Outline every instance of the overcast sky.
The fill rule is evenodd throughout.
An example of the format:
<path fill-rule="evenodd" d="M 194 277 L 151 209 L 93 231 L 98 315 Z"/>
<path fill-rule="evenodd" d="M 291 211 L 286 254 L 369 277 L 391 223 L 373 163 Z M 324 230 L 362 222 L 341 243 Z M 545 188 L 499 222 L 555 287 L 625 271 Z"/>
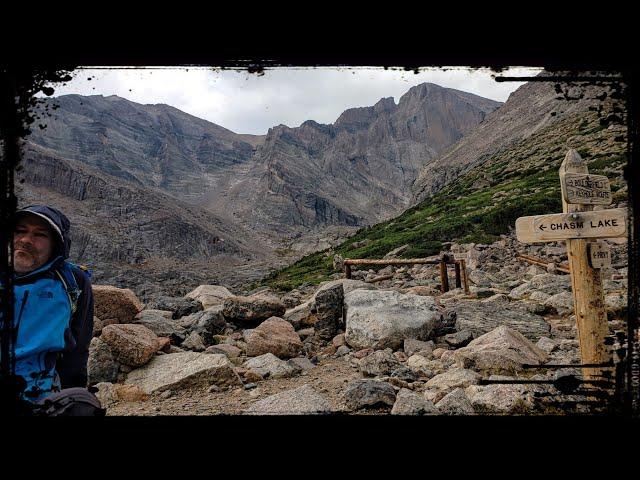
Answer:
<path fill-rule="evenodd" d="M 496 82 L 491 70 L 471 70 L 458 67 L 444 70 L 435 68 L 423 69 L 418 72 L 377 68 L 269 68 L 260 76 L 242 71 L 191 67 L 187 68 L 122 69 L 83 69 L 73 72 L 73 80 L 64 85 L 54 83 L 55 96 L 73 93 L 84 95 L 115 95 L 143 104 L 168 104 L 190 114 L 210 121 L 237 133 L 266 134 L 269 128 L 282 123 L 293 128 L 310 119 L 325 124 L 333 123 L 346 108 L 372 106 L 383 97 L 394 97 L 395 102 L 413 86 L 428 82 L 473 93 L 491 99 L 504 102 L 512 91 L 523 84 L 519 82 Z M 513 68 L 500 73 L 506 76 L 535 76 L 541 69 Z"/>

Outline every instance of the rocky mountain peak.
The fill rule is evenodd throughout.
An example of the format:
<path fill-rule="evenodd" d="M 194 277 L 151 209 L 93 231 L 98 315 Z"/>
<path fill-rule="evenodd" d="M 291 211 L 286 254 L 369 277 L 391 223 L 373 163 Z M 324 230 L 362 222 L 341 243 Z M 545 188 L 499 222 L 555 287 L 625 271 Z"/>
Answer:
<path fill-rule="evenodd" d="M 385 112 L 391 113 L 396 110 L 397 106 L 395 102 L 393 97 L 387 97 L 383 98 L 376 103 L 373 108 L 375 112 L 379 114 Z"/>

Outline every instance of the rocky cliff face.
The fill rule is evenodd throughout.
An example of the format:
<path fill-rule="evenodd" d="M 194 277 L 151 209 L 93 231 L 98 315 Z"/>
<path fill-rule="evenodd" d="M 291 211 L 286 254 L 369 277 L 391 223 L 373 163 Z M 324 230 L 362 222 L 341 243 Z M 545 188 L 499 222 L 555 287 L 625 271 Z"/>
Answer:
<path fill-rule="evenodd" d="M 563 84 L 556 88 L 556 83 L 535 81 L 527 83 L 513 92 L 503 106 L 488 115 L 484 121 L 457 142 L 445 149 L 442 154 L 425 164 L 412 187 L 414 203 L 420 201 L 439 190 L 451 181 L 481 164 L 492 156 L 504 150 L 517 142 L 527 138 L 546 127 L 577 113 L 601 108 L 603 99 L 610 98 L 613 91 L 606 86 L 598 85 L 580 85 L 568 86 Z"/>
<path fill-rule="evenodd" d="M 116 177 L 130 181 L 140 186 L 158 188 L 185 201 L 196 198 L 208 190 L 210 183 L 209 178 L 234 165 L 244 163 L 252 157 L 255 146 L 259 144 L 262 137 L 236 134 L 210 122 L 194 117 L 167 105 L 141 105 L 116 96 L 91 96 L 65 95 L 49 101 L 59 107 L 51 118 L 47 118 L 45 130 L 34 129 L 29 141 L 54 151 L 61 157 L 79 161 Z"/>
<path fill-rule="evenodd" d="M 233 210 L 248 225 L 255 226 L 268 224 L 283 232 L 301 227 L 310 228 L 329 225 L 344 225 L 357 226 L 376 222 L 400 212 L 411 204 L 410 188 L 422 166 L 483 121 L 486 116 L 498 107 L 499 103 L 470 94 L 429 84 L 423 84 L 412 88 L 395 104 L 392 98 L 384 98 L 373 106 L 346 110 L 333 125 L 323 125 L 309 120 L 296 129 L 281 125 L 270 129 L 263 144 L 257 148 L 254 168 L 239 187 L 228 192 L 225 209 Z M 221 198 L 215 197 L 216 202 L 208 202 L 209 208 L 215 209 Z"/>
<path fill-rule="evenodd" d="M 251 241 L 250 234 L 231 227 L 211 213 L 180 201 L 165 194 L 140 187 L 126 180 L 120 180 L 74 160 L 62 158 L 47 149 L 28 143 L 24 150 L 24 157 L 18 179 L 24 181 L 17 189 L 20 206 L 32 203 L 50 203 L 61 209 L 72 221 L 72 239 L 71 260 L 88 264 L 95 272 L 100 282 L 111 283 L 122 274 L 126 275 L 124 284 L 131 286 L 144 281 L 157 283 L 156 273 L 164 275 L 160 268 L 155 272 L 144 267 L 150 264 L 165 264 L 173 260 L 183 267 L 174 280 L 186 281 L 200 279 L 204 275 L 213 281 L 225 281 L 233 283 L 234 275 L 232 265 L 244 264 L 250 260 L 258 262 L 257 269 L 265 254 Z"/>
<path fill-rule="evenodd" d="M 266 136 L 240 135 L 166 105 L 141 105 L 116 97 L 66 95 L 48 101 L 59 106 L 46 122 L 46 130 L 35 129 L 29 139 L 21 178 L 25 181 L 20 203 L 49 201 L 68 213 L 76 228 L 72 253 L 75 261 L 94 261 L 101 266 L 100 279 L 106 281 L 137 270 L 158 280 L 167 271 L 167 262 L 176 265 L 177 278 L 183 278 L 186 264 L 199 283 L 221 280 L 231 284 L 235 280 L 253 278 L 308 251 L 310 245 L 336 244 L 345 232 L 399 213 L 411 204 L 411 185 L 425 163 L 480 124 L 500 103 L 429 83 L 413 87 L 395 103 L 392 98 L 384 98 L 373 106 L 346 110 L 333 125 L 322 125 L 310 119 L 295 129 L 282 125 L 271 128 Z M 253 262 L 249 270 L 238 267 Z M 311 243 L 306 246 L 304 236 L 308 235 Z M 323 236 L 323 230 L 336 237 Z"/>

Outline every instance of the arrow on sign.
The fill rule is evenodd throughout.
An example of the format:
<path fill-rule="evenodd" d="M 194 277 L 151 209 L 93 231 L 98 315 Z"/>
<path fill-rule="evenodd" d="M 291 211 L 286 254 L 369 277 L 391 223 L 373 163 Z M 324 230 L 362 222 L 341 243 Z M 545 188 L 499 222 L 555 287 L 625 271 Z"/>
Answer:
<path fill-rule="evenodd" d="M 540 230 L 544 231 L 547 227 L 547 226 L 541 224 L 540 227 L 539 225 Z"/>

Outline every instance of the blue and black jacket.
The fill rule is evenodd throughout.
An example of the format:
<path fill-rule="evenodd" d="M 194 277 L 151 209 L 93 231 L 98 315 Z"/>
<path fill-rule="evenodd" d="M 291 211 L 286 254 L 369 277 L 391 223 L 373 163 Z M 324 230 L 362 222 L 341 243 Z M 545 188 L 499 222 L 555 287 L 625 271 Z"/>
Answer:
<path fill-rule="evenodd" d="M 27 214 L 37 215 L 48 222 L 57 240 L 57 245 L 50 261 L 38 269 L 23 275 L 14 275 L 14 292 L 15 298 L 14 319 L 16 330 L 15 348 L 16 374 L 22 376 L 27 384 L 22 398 L 34 403 L 63 388 L 86 387 L 89 346 L 92 336 L 94 307 L 90 276 L 84 269 L 67 261 L 70 248 L 69 228 L 71 223 L 60 211 L 48 206 L 34 205 L 18 210 L 16 217 Z"/>

